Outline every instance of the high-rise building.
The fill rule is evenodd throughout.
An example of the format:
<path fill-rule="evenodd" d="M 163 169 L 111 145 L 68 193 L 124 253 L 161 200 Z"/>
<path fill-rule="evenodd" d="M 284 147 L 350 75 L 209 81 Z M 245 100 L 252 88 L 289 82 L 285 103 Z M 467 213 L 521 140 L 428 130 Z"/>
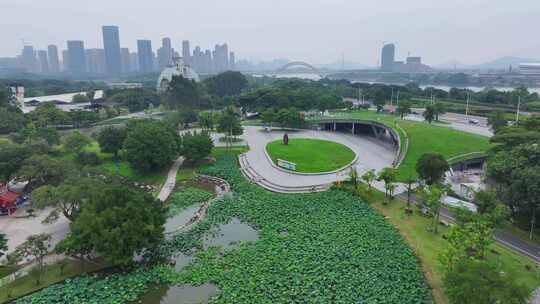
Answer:
<path fill-rule="evenodd" d="M 116 26 L 102 26 L 103 37 L 103 41 L 105 53 L 106 70 L 108 75 L 117 75 L 121 74 L 122 70 L 121 52 L 120 47 L 119 28 Z"/>
<path fill-rule="evenodd" d="M 36 54 L 34 50 L 33 46 L 26 45 L 25 47 L 24 45 L 20 58 L 22 67 L 28 72 L 37 72 L 38 70 L 38 66 L 36 58 Z"/>
<path fill-rule="evenodd" d="M 127 73 L 132 72 L 130 57 L 130 53 L 128 48 L 121 48 L 121 55 L 122 67 L 122 71 L 123 73 Z"/>
<path fill-rule="evenodd" d="M 203 68 L 205 72 L 206 73 L 210 74 L 213 73 L 213 62 L 212 53 L 210 50 L 206 50 L 203 56 Z"/>
<path fill-rule="evenodd" d="M 171 39 L 169 38 L 163 38 L 162 41 L 162 46 L 158 51 L 158 65 L 160 70 L 171 65 L 172 65 L 173 57 L 173 50 L 171 44 Z"/>
<path fill-rule="evenodd" d="M 151 41 L 149 40 L 138 40 L 137 43 L 138 52 L 139 72 L 144 73 L 148 73 L 152 71 L 153 70 L 154 62 L 154 56 L 152 50 Z"/>
<path fill-rule="evenodd" d="M 381 58 L 381 69 L 385 71 L 392 71 L 394 66 L 395 58 L 395 45 L 391 43 L 389 44 L 385 44 L 382 49 Z"/>
<path fill-rule="evenodd" d="M 74 73 L 85 73 L 87 70 L 85 54 L 84 42 L 77 40 L 67 41 L 68 53 L 68 62 L 67 66 L 69 72 Z"/>
<path fill-rule="evenodd" d="M 106 57 L 106 51 L 103 49 L 87 49 L 86 52 L 86 56 L 87 70 L 89 73 L 102 75 L 107 74 L 110 72 L 107 70 Z"/>
<path fill-rule="evenodd" d="M 136 52 L 132 52 L 131 54 L 130 52 L 130 71 L 133 72 L 138 72 L 139 70 L 139 60 L 138 55 Z"/>
<path fill-rule="evenodd" d="M 236 61 L 235 57 L 235 53 L 234 52 L 230 52 L 229 61 L 229 69 L 231 70 L 235 70 Z"/>
<path fill-rule="evenodd" d="M 51 73 L 59 73 L 60 71 L 60 65 L 59 58 L 58 49 L 56 45 L 49 45 L 47 49 L 48 55 L 48 57 L 49 69 Z"/>
<path fill-rule="evenodd" d="M 223 45 L 216 44 L 213 56 L 214 66 L 214 72 L 219 73 L 225 71 L 229 69 L 229 55 L 228 46 L 225 42 Z"/>
<path fill-rule="evenodd" d="M 63 71 L 67 71 L 69 70 L 68 66 L 69 60 L 69 54 L 68 50 L 63 50 L 62 53 L 62 61 L 61 70 Z"/>
<path fill-rule="evenodd" d="M 39 65 L 39 70 L 41 73 L 45 73 L 47 74 L 50 72 L 49 67 L 49 65 L 47 51 L 43 50 L 39 50 L 38 49 L 37 54 Z"/>
<path fill-rule="evenodd" d="M 183 40 L 182 43 L 182 56 L 185 64 L 190 65 L 192 65 L 192 61 L 190 48 L 190 44 L 189 40 Z"/>

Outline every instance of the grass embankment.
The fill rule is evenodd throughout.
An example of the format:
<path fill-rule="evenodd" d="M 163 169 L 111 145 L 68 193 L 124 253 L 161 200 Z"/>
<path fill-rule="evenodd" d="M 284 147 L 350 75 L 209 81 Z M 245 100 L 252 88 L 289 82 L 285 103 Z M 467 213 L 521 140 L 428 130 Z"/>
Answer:
<path fill-rule="evenodd" d="M 87 273 L 96 271 L 109 267 L 105 264 L 83 263 L 83 262 L 71 260 L 65 260 L 61 262 L 46 266 L 44 271 L 41 275 L 41 280 L 40 284 L 36 284 L 37 273 L 31 273 L 8 284 L 0 287 L 0 303 L 4 303 L 31 293 L 67 279 L 75 277 L 83 273 Z"/>
<path fill-rule="evenodd" d="M 355 153 L 349 148 L 341 144 L 329 141 L 310 139 L 295 139 L 289 139 L 288 145 L 284 145 L 282 140 L 277 140 L 267 144 L 266 149 L 273 162 L 277 165 L 277 160 L 280 159 L 295 163 L 296 165 L 296 171 L 306 173 L 328 172 L 339 169 L 351 163 L 355 157 Z"/>
<path fill-rule="evenodd" d="M 409 144 L 406 156 L 404 160 L 398 168 L 398 179 L 402 181 L 409 177 L 416 177 L 415 164 L 422 154 L 432 152 L 441 154 L 447 159 L 468 153 L 475 152 L 486 152 L 491 146 L 487 137 L 464 132 L 452 129 L 447 127 L 431 125 L 425 122 L 418 122 L 398 119 L 400 118 L 396 116 L 387 114 L 380 114 L 370 111 L 359 111 L 355 112 L 342 113 L 337 118 L 353 118 L 371 120 L 386 124 L 388 126 L 397 129 L 396 122 L 407 134 L 400 134 L 403 147 L 405 145 L 403 136 L 407 136 L 409 140 Z"/>
<path fill-rule="evenodd" d="M 402 200 L 398 199 L 388 205 L 383 205 L 384 197 L 384 193 L 373 191 L 370 199 L 372 206 L 384 215 L 391 224 L 395 226 L 404 237 L 421 261 L 423 270 L 427 280 L 432 289 L 433 296 L 437 304 L 445 304 L 449 302 L 444 293 L 442 282 L 442 266 L 438 258 L 438 254 L 447 246 L 447 242 L 443 237 L 449 228 L 441 226 L 438 234 L 429 231 L 428 229 L 432 224 L 431 218 L 423 216 L 415 210 L 414 215 L 405 215 L 405 202 Z M 516 279 L 518 283 L 525 285 L 531 292 L 540 285 L 540 273 L 534 261 L 497 244 L 493 244 L 487 258 L 490 261 L 500 265 L 504 272 L 509 274 Z"/>

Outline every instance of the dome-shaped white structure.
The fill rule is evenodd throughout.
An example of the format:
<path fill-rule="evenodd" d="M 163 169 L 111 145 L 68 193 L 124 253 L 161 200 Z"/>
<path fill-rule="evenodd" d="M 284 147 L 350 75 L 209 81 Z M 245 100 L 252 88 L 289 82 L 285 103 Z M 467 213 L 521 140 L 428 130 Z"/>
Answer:
<path fill-rule="evenodd" d="M 184 63 L 183 58 L 179 57 L 173 58 L 174 65 L 166 68 L 162 71 L 158 79 L 157 84 L 157 92 L 165 92 L 167 89 L 174 76 L 182 76 L 187 79 L 193 80 L 199 82 L 200 80 L 198 74 L 188 65 Z"/>

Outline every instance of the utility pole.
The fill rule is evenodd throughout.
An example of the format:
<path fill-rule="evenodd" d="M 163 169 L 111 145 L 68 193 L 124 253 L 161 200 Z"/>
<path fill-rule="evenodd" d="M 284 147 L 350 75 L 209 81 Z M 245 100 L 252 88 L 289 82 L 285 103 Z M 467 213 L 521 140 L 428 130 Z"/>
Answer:
<path fill-rule="evenodd" d="M 397 95 L 396 106 L 399 106 L 399 95 L 400 91 L 398 89 Z"/>
<path fill-rule="evenodd" d="M 392 87 L 391 101 L 390 106 L 394 105 L 393 104 L 394 92 L 394 88 Z"/>
<path fill-rule="evenodd" d="M 520 122 L 519 121 L 520 106 L 521 100 L 521 96 L 518 96 L 518 103 L 516 113 L 516 123 Z"/>
<path fill-rule="evenodd" d="M 471 93 L 467 92 L 467 97 L 466 112 L 466 116 L 468 119 L 469 108 L 470 94 Z"/>

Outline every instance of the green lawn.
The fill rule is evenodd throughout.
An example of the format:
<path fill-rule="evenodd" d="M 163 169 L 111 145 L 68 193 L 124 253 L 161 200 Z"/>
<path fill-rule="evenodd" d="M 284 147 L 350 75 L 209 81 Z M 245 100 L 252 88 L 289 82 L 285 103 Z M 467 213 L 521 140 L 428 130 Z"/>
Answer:
<path fill-rule="evenodd" d="M 397 116 L 386 114 L 378 114 L 372 111 L 356 111 L 358 112 L 338 113 L 338 118 L 353 118 L 377 121 L 385 124 L 395 129 L 397 124 L 405 131 L 406 135 L 399 131 L 404 149 L 405 136 L 409 137 L 409 145 L 406 157 L 398 169 L 398 179 L 403 180 L 410 176 L 415 177 L 416 175 L 415 166 L 418 159 L 425 153 L 433 152 L 442 154 L 446 159 L 468 153 L 475 152 L 486 152 L 491 146 L 487 137 L 464 132 L 452 129 L 447 127 L 431 125 L 425 122 L 417 122 L 405 120 L 400 120 Z"/>
<path fill-rule="evenodd" d="M 276 165 L 279 158 L 296 164 L 296 171 L 306 173 L 329 172 L 344 167 L 353 161 L 355 157 L 355 153 L 349 148 L 341 144 L 329 141 L 310 139 L 289 139 L 288 145 L 284 145 L 281 140 L 277 140 L 270 143 L 265 147 L 272 160 Z"/>

